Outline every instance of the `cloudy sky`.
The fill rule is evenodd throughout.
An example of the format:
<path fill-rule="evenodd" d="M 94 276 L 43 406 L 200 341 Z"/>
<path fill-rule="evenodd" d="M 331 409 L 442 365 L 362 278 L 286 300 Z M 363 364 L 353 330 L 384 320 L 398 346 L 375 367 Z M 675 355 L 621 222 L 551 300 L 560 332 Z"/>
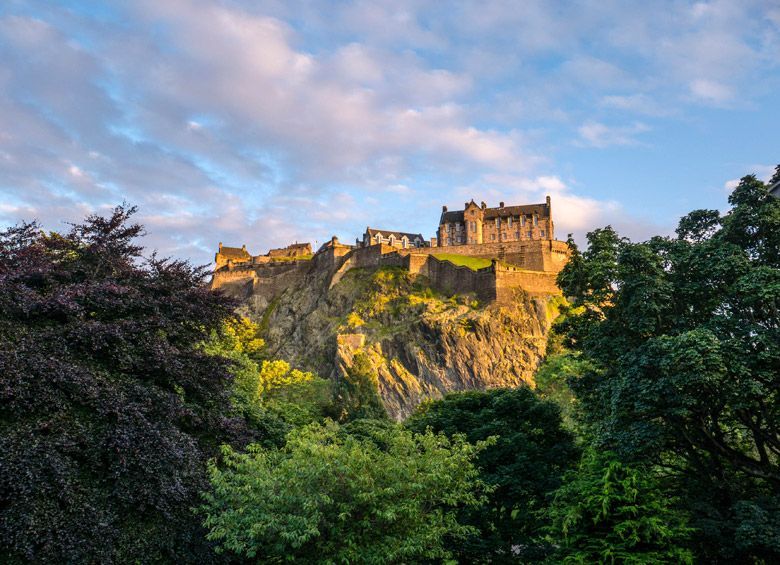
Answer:
<path fill-rule="evenodd" d="M 367 225 L 434 234 L 442 203 L 455 208 L 470 199 L 520 204 L 553 198 L 558 238 L 610 223 L 632 239 L 671 231 L 679 216 L 694 208 L 724 208 L 732 180 L 750 172 L 767 179 L 780 156 L 780 0 L 707 2 L 586 0 L 577 2 L 532 1 L 295 1 L 139 0 L 51 1 L 1 0 L 0 5 L 0 225 L 37 218 L 47 229 L 67 229 L 66 223 L 126 200 L 140 207 L 140 218 L 149 231 L 145 244 L 166 254 L 208 263 L 218 243 L 246 245 L 255 253 L 296 240 L 321 242 L 334 234 L 353 240 Z"/>

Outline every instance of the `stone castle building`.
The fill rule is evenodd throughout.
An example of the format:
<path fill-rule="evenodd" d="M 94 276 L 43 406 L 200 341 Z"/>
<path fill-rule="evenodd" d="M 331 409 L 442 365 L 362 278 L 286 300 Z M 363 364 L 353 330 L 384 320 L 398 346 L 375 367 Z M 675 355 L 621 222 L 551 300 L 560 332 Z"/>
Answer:
<path fill-rule="evenodd" d="M 438 247 L 523 241 L 554 240 L 554 227 L 552 215 L 551 200 L 548 195 L 546 203 L 516 206 L 505 206 L 502 201 L 497 208 L 488 208 L 484 202 L 478 205 L 472 200 L 464 205 L 464 211 L 449 211 L 445 205 L 441 214 L 436 242 Z"/>
<path fill-rule="evenodd" d="M 429 243 L 424 240 L 422 234 L 417 234 L 388 230 L 383 230 L 367 227 L 362 239 L 356 241 L 358 247 L 367 247 L 371 245 L 383 244 L 402 249 L 413 248 L 419 248 L 429 246 Z"/>
<path fill-rule="evenodd" d="M 271 249 L 267 254 L 254 256 L 249 253 L 243 244 L 241 248 L 224 246 L 220 241 L 218 251 L 215 255 L 215 271 L 228 267 L 233 267 L 241 265 L 249 266 L 267 263 L 291 260 L 303 258 L 307 258 L 312 256 L 312 248 L 310 243 L 295 243 L 283 248 Z"/>

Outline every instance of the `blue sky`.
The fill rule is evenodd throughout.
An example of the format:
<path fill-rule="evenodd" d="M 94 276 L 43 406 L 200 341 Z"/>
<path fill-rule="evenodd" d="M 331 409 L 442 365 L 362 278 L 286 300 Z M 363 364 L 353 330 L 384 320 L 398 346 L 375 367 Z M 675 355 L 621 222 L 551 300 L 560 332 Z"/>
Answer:
<path fill-rule="evenodd" d="M 457 208 L 470 199 L 521 204 L 552 196 L 558 238 L 572 231 L 580 241 L 591 228 L 611 224 L 634 240 L 672 231 L 679 216 L 695 208 L 725 208 L 729 187 L 745 173 L 767 178 L 780 159 L 780 4 L 776 1 L 655 2 L 413 1 L 265 1 L 167 0 L 55 2 L 4 0 L 0 14 L 0 225 L 37 218 L 46 229 L 59 229 L 93 211 L 101 212 L 124 200 L 137 205 L 148 232 L 145 244 L 166 254 L 208 263 L 218 243 L 246 245 L 255 253 L 296 240 L 321 242 L 335 234 L 348 242 L 368 226 L 434 234 L 442 204 Z"/>

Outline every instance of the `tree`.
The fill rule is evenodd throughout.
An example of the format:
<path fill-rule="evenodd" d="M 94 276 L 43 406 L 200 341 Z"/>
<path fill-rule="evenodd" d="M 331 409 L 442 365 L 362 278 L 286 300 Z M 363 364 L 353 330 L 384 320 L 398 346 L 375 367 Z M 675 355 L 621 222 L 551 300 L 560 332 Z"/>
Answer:
<path fill-rule="evenodd" d="M 598 453 L 591 448 L 585 453 L 578 469 L 567 474 L 565 483 L 557 492 L 548 512 L 551 522 L 550 533 L 556 548 L 554 562 L 573 563 L 630 563 L 634 564 L 693 563 L 692 553 L 682 545 L 692 533 L 680 513 L 672 509 L 670 503 L 646 469 L 634 468 L 621 463 L 612 452 Z"/>
<path fill-rule="evenodd" d="M 362 351 L 358 351 L 354 356 L 351 366 L 347 368 L 346 374 L 336 382 L 334 393 L 335 398 L 333 411 L 337 420 L 342 423 L 358 419 L 383 419 L 388 417 L 378 391 L 377 377 L 368 355 Z"/>
<path fill-rule="evenodd" d="M 413 434 L 395 425 L 384 425 L 380 422 L 355 434 L 342 432 L 337 424 L 329 422 L 324 425 L 315 424 L 292 431 L 284 448 L 273 450 L 251 445 L 245 454 L 224 446 L 224 464 L 210 464 L 212 491 L 206 494 L 203 509 L 210 539 L 218 543 L 220 550 L 257 560 L 314 563 L 402 563 L 449 558 L 450 553 L 442 546 L 445 536 L 462 537 L 472 530 L 456 521 L 454 508 L 458 506 L 476 507 L 479 503 L 477 472 L 472 462 L 481 446 L 471 446 L 458 437 L 452 440 L 431 433 Z"/>
<path fill-rule="evenodd" d="M 220 443 L 243 444 L 258 437 L 247 432 L 242 420 L 227 417 L 231 380 L 226 359 L 205 354 L 198 345 L 232 313 L 234 304 L 204 287 L 205 270 L 182 262 L 143 256 L 135 241 L 143 229 L 129 220 L 136 209 L 120 206 L 107 217 L 91 216 L 64 235 L 42 233 L 35 224 L 24 224 L 0 233 L 0 507 L 0 560 L 7 562 L 209 562 L 214 555 L 203 536 L 204 531 L 190 510 L 207 484 L 206 461 L 217 453 Z"/>
<path fill-rule="evenodd" d="M 291 368 L 287 362 L 282 360 L 262 360 L 264 341 L 258 337 L 259 326 L 247 319 L 238 317 L 227 321 L 219 331 L 213 331 L 209 341 L 202 346 L 207 353 L 224 357 L 232 362 L 230 371 L 234 378 L 232 401 L 234 412 L 247 420 L 251 426 L 262 433 L 264 445 L 280 446 L 284 444 L 284 438 L 291 427 L 304 425 L 323 418 L 332 409 L 331 386 L 329 382 L 311 373 Z"/>
<path fill-rule="evenodd" d="M 588 370 L 572 381 L 587 431 L 599 449 L 613 449 L 622 462 L 649 464 L 664 469 L 667 482 L 676 484 L 682 503 L 691 511 L 691 525 L 701 532 L 695 537 L 703 559 L 729 561 L 778 560 L 778 530 L 763 540 L 742 538 L 744 532 L 775 527 L 770 519 L 761 525 L 746 520 L 780 512 L 780 315 L 780 201 L 770 196 L 765 185 L 752 176 L 744 177 L 729 199 L 732 207 L 724 217 L 710 210 L 698 210 L 681 219 L 676 238 L 656 237 L 644 243 L 632 243 L 600 230 L 587 235 L 591 246 L 575 269 L 563 268 L 558 282 L 578 310 L 567 318 L 561 329 L 566 335 L 566 346 L 577 351 Z"/>
<path fill-rule="evenodd" d="M 475 461 L 480 470 L 480 478 L 495 489 L 489 494 L 486 506 L 477 510 L 466 508 L 461 512 L 460 522 L 474 526 L 478 531 L 478 535 L 457 544 L 458 557 L 467 562 L 531 561 L 541 559 L 548 548 L 541 539 L 546 522 L 540 512 L 547 504 L 547 495 L 559 486 L 563 473 L 576 462 L 578 454 L 571 434 L 563 429 L 559 409 L 553 402 L 540 400 L 529 387 L 520 387 L 516 389 L 499 389 L 448 394 L 441 400 L 423 404 L 405 425 L 419 433 L 429 428 L 452 437 L 462 433 L 472 443 L 497 436 L 496 443 L 484 449 Z"/>

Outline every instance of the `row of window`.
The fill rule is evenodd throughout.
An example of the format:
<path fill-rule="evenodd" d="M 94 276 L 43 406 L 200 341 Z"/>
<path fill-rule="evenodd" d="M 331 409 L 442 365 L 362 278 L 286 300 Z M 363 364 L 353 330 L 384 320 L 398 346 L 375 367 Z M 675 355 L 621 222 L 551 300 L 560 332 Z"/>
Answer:
<path fill-rule="evenodd" d="M 463 225 L 459 223 L 446 225 L 446 230 L 449 234 L 461 232 Z M 507 218 L 506 224 L 511 228 L 513 223 L 517 223 L 516 219 L 511 216 Z M 476 232 L 476 221 L 469 221 L 469 231 Z M 522 228 L 526 225 L 526 216 L 519 216 L 519 223 Z M 532 224 L 535 228 L 539 225 L 538 222 L 539 218 L 535 214 L 532 218 Z M 496 217 L 494 221 L 496 229 L 500 229 L 501 221 L 501 217 Z"/>
<path fill-rule="evenodd" d="M 494 233 L 491 234 L 491 241 L 505 241 L 520 240 L 520 236 L 521 232 L 519 230 L 514 232 L 514 238 L 509 237 L 507 233 L 499 233 L 498 236 Z M 457 237 L 447 237 L 444 241 L 444 245 L 455 245 L 464 243 L 466 238 L 459 236 Z M 525 231 L 525 238 L 532 239 L 532 230 Z M 539 230 L 540 238 L 546 238 L 546 230 Z M 468 244 L 476 244 L 477 242 L 476 238 L 468 238 Z"/>

